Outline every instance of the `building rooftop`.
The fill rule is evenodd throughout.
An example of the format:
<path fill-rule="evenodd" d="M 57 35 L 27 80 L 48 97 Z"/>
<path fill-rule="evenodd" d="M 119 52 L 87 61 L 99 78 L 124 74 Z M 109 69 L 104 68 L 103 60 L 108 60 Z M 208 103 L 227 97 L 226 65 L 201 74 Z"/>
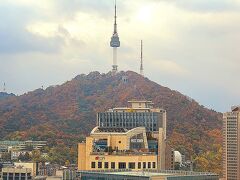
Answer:
<path fill-rule="evenodd" d="M 141 100 L 131 100 L 127 102 L 130 103 L 144 103 L 155 104 L 151 102 L 153 101 Z"/>
<path fill-rule="evenodd" d="M 138 132 L 144 132 L 144 133 L 146 132 L 145 127 L 138 127 L 130 129 L 130 130 L 125 128 L 111 127 L 102 127 L 96 126 L 91 132 L 92 136 L 94 134 L 126 134 L 128 133 L 137 131 Z"/>
<path fill-rule="evenodd" d="M 201 172 L 185 171 L 167 170 L 152 170 L 136 171 L 128 170 L 124 169 L 126 170 L 119 170 L 95 171 L 80 171 L 80 173 L 82 172 L 96 174 L 100 174 L 98 173 L 105 174 L 113 175 L 128 176 L 135 176 L 148 177 L 152 177 L 156 176 L 165 177 L 184 176 L 218 176 L 218 175 L 213 173 L 207 172 Z"/>
<path fill-rule="evenodd" d="M 95 132 L 115 132 L 124 133 L 128 131 L 127 129 L 123 128 L 110 128 L 102 127 L 98 127 L 97 131 Z"/>
<path fill-rule="evenodd" d="M 231 109 L 233 111 L 240 111 L 240 105 L 236 106 L 232 106 Z"/>
<path fill-rule="evenodd" d="M 18 167 L 20 168 L 16 167 L 6 167 L 2 169 L 2 172 L 17 173 L 31 173 L 32 171 L 32 169 L 30 168 L 24 168 L 20 167 L 22 168 Z"/>

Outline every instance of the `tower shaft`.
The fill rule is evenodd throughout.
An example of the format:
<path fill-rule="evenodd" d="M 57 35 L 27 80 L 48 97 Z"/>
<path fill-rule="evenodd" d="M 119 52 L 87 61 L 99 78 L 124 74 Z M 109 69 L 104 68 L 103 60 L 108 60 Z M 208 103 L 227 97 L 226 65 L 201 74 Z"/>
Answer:
<path fill-rule="evenodd" d="M 112 72 L 115 73 L 117 72 L 117 66 L 118 68 L 117 63 L 117 47 L 113 47 L 113 59 Z"/>
<path fill-rule="evenodd" d="M 143 44 L 141 39 L 141 58 L 140 62 L 141 60 L 140 65 L 140 73 L 143 77 L 144 76 L 143 67 Z"/>
<path fill-rule="evenodd" d="M 3 88 L 3 92 L 6 92 L 6 83 L 4 82 Z"/>

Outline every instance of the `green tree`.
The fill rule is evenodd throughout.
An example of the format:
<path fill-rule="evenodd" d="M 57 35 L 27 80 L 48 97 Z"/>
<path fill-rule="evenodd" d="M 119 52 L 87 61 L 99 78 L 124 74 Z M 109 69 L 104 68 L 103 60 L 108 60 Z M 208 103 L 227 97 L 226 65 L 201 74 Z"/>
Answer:
<path fill-rule="evenodd" d="M 68 162 L 71 158 L 70 157 L 70 148 L 69 148 L 64 145 L 58 145 L 58 146 L 51 148 L 51 149 L 49 153 L 49 161 L 53 163 L 56 163 L 61 165 L 65 165 L 65 163 L 68 159 Z"/>
<path fill-rule="evenodd" d="M 9 152 L 5 152 L 7 153 L 3 153 L 1 158 L 2 158 L 3 161 L 10 161 L 11 159 L 11 153 Z"/>
<path fill-rule="evenodd" d="M 32 161 L 37 162 L 41 162 L 45 160 L 41 157 L 41 152 L 38 150 L 33 150 L 32 152 L 31 159 L 32 157 Z"/>

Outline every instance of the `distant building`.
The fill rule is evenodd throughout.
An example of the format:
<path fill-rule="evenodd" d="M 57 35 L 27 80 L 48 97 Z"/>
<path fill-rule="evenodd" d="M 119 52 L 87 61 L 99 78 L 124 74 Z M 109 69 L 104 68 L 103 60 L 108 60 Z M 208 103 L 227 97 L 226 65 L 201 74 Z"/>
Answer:
<path fill-rule="evenodd" d="M 128 170 L 130 171 L 120 171 L 114 170 L 116 171 L 103 171 L 99 172 L 81 171 L 79 173 L 79 177 L 83 180 L 90 180 L 88 179 L 95 180 L 125 180 L 123 179 L 132 180 L 182 180 L 217 180 L 219 179 L 218 175 L 210 173 L 193 172 L 185 171 L 166 171 L 152 170 L 134 171 Z"/>
<path fill-rule="evenodd" d="M 32 180 L 33 178 L 32 174 L 32 170 L 29 168 L 19 168 L 11 167 L 7 167 L 2 169 L 2 172 L 0 172 L 0 180 Z"/>
<path fill-rule="evenodd" d="M 86 142 L 79 143 L 78 148 L 78 170 L 92 170 L 125 169 L 143 170 L 144 169 L 165 169 L 166 137 L 166 111 L 162 109 L 157 109 L 153 108 L 153 103 L 150 101 L 129 101 L 132 107 L 119 108 L 115 108 L 106 112 L 98 113 L 97 122 L 98 126 L 94 128 L 86 139 Z"/>
<path fill-rule="evenodd" d="M 31 148 L 37 150 L 37 149 L 41 149 L 45 146 L 47 145 L 47 141 L 35 141 L 30 140 L 26 141 L 0 141 L 0 145 L 1 149 L 4 148 L 13 149 L 22 151 L 27 150 L 29 149 L 27 148 Z"/>
<path fill-rule="evenodd" d="M 182 154 L 178 151 L 174 151 L 174 161 L 180 164 L 182 164 Z"/>
<path fill-rule="evenodd" d="M 0 160 L 4 154 L 7 153 L 8 153 L 8 148 L 5 146 L 0 146 Z"/>
<path fill-rule="evenodd" d="M 31 169 L 31 176 L 35 177 L 36 176 L 38 175 L 38 168 L 39 170 L 38 165 L 38 163 L 32 162 L 16 162 L 14 163 L 15 167 L 15 168 L 19 169 L 17 168 L 22 168 Z"/>
<path fill-rule="evenodd" d="M 165 158 L 165 169 L 168 170 L 174 170 L 175 168 L 175 162 L 174 149 L 169 146 L 170 145 L 166 142 Z"/>
<path fill-rule="evenodd" d="M 20 155 L 25 155 L 27 153 L 31 155 L 32 152 L 30 151 L 19 150 L 13 149 L 14 150 L 10 150 L 11 154 L 11 160 L 17 160 L 18 159 Z"/>
<path fill-rule="evenodd" d="M 231 112 L 227 112 L 223 114 L 223 174 L 225 179 L 228 180 L 239 180 L 240 178 L 240 106 L 233 106 Z"/>

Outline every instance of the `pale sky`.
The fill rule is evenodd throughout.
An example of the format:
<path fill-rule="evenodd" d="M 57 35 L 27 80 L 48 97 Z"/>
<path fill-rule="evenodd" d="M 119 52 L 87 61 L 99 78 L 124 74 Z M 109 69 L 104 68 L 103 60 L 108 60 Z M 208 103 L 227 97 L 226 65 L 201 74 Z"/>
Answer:
<path fill-rule="evenodd" d="M 240 81 L 239 77 L 240 67 L 240 0 L 118 0 L 118 30 L 121 46 L 118 50 L 118 62 L 119 70 L 130 70 L 139 72 L 140 46 L 140 40 L 143 39 L 144 73 L 149 79 L 189 96 L 208 108 L 223 112 L 229 110 L 232 105 L 240 104 Z M 7 91 L 20 95 L 24 93 L 42 87 L 60 84 L 75 77 L 76 75 L 93 71 L 105 73 L 111 70 L 112 60 L 112 49 L 108 46 L 113 30 L 114 0 L 0 0 L 0 84 L 6 83 Z"/>

